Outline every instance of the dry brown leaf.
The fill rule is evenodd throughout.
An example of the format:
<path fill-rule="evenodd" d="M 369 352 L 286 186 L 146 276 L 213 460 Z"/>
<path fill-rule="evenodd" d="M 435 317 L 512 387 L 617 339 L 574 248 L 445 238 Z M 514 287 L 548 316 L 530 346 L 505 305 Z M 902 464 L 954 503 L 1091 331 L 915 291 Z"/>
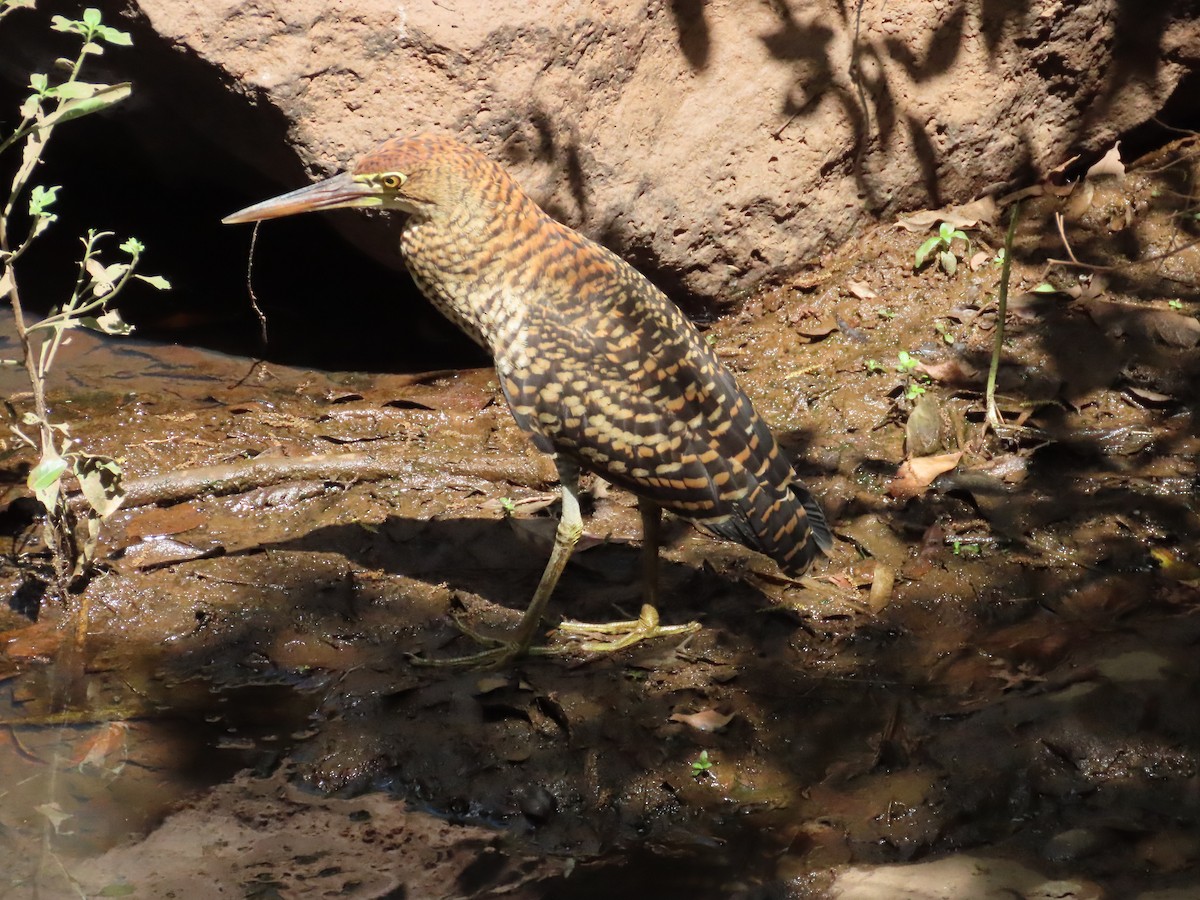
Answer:
<path fill-rule="evenodd" d="M 719 713 L 714 709 L 710 708 L 693 714 L 674 714 L 670 717 L 671 721 L 679 722 L 702 732 L 715 732 L 725 727 L 734 718 L 733 714 L 726 715 Z"/>
<path fill-rule="evenodd" d="M 1126 389 L 1129 394 L 1140 403 L 1156 406 L 1161 405 L 1165 405 L 1171 403 L 1174 399 L 1171 395 L 1148 389 L 1132 385 L 1128 385 Z"/>
<path fill-rule="evenodd" d="M 122 557 L 122 565 L 131 566 L 143 571 L 165 568 L 179 563 L 211 558 L 223 555 L 226 548 L 215 542 L 207 542 L 207 547 L 176 540 L 168 536 L 154 536 L 140 541 L 127 549 Z"/>
<path fill-rule="evenodd" d="M 1053 168 L 1047 174 L 1047 180 L 1058 182 L 1063 174 L 1079 160 L 1079 155 L 1074 155 L 1064 162 Z"/>
<path fill-rule="evenodd" d="M 905 424 L 905 452 L 911 457 L 924 457 L 934 454 L 943 449 L 943 432 L 941 407 L 936 397 L 926 393 L 918 399 Z"/>
<path fill-rule="evenodd" d="M 899 468 L 889 487 L 889 495 L 899 499 L 906 499 L 921 495 L 936 477 L 954 469 L 963 455 L 961 450 L 950 453 L 906 460 Z"/>
<path fill-rule="evenodd" d="M 856 297 L 862 300 L 869 300 L 876 299 L 878 295 L 867 286 L 861 282 L 855 281 L 849 281 L 846 288 Z"/>
<path fill-rule="evenodd" d="M 482 695 L 491 693 L 509 686 L 512 680 L 507 676 L 497 675 L 489 675 L 480 678 L 476 685 L 476 695 Z"/>
<path fill-rule="evenodd" d="M 1120 145 L 1119 140 L 1104 156 L 1087 170 L 1085 176 L 1086 180 L 1095 180 L 1105 177 L 1125 178 L 1125 167 L 1121 160 L 1119 149 Z"/>
<path fill-rule="evenodd" d="M 980 373 L 974 367 L 962 360 L 954 358 L 935 363 L 918 363 L 914 370 L 923 374 L 940 383 L 963 384 L 971 382 Z"/>
<path fill-rule="evenodd" d="M 990 253 L 981 250 L 977 252 L 970 258 L 969 265 L 971 271 L 977 271 L 987 263 L 991 257 Z"/>
<path fill-rule="evenodd" d="M 948 207 L 940 210 L 922 210 L 900 219 L 896 223 L 897 227 L 912 232 L 922 232 L 934 225 L 944 222 L 956 228 L 963 229 L 975 227 L 981 222 L 994 222 L 998 210 L 996 202 L 992 197 L 984 197 L 966 204 Z"/>
<path fill-rule="evenodd" d="M 77 755 L 71 759 L 69 765 L 78 766 L 81 770 L 89 766 L 116 774 L 123 768 L 127 751 L 129 724 L 120 720 L 103 724 L 98 735 L 84 743 Z"/>
<path fill-rule="evenodd" d="M 895 580 L 895 573 L 892 568 L 878 561 L 874 568 L 872 584 L 868 600 L 868 607 L 872 613 L 878 614 L 886 607 L 890 600 Z"/>
<path fill-rule="evenodd" d="M 151 508 L 135 514 L 128 523 L 125 530 L 126 538 L 137 539 L 150 536 L 163 536 L 183 533 L 204 524 L 207 520 L 206 516 L 191 503 L 182 503 L 162 508 Z"/>
<path fill-rule="evenodd" d="M 805 319 L 794 326 L 796 333 L 812 342 L 827 336 L 838 329 L 836 318 L 832 315 L 827 315 L 815 320 Z"/>

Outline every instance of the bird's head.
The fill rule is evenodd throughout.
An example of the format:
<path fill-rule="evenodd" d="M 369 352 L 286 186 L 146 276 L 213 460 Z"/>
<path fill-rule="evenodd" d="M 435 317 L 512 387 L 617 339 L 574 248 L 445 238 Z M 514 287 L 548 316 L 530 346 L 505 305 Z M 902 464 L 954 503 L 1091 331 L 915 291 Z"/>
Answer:
<path fill-rule="evenodd" d="M 224 218 L 224 224 L 244 223 L 314 211 L 342 208 L 397 209 L 420 217 L 428 217 L 465 199 L 472 184 L 477 184 L 493 173 L 481 171 L 497 167 L 482 155 L 451 138 L 438 135 L 420 134 L 415 136 L 392 138 L 360 158 L 352 170 L 251 206 Z"/>

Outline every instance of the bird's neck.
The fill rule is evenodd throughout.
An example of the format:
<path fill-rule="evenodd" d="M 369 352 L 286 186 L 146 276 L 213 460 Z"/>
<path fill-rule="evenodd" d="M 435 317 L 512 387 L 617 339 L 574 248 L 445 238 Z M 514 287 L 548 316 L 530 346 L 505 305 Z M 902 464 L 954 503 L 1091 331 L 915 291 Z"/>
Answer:
<path fill-rule="evenodd" d="M 538 302 L 538 293 L 530 290 L 528 269 L 539 245 L 544 245 L 556 224 L 522 194 L 503 208 L 502 214 L 493 208 L 460 208 L 452 215 L 409 218 L 402 233 L 401 248 L 407 267 L 420 289 L 442 313 L 490 352 L 499 364 L 521 345 L 521 336 L 531 303 Z"/>

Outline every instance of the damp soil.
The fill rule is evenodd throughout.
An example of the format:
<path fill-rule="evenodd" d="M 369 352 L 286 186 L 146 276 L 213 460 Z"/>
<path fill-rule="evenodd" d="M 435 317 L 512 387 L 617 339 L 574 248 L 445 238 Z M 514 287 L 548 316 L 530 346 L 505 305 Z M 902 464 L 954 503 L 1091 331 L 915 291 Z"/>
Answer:
<path fill-rule="evenodd" d="M 702 624 L 696 634 L 589 657 L 547 627 L 543 642 L 565 652 L 486 671 L 417 667 L 411 659 L 471 652 L 454 619 L 491 634 L 514 626 L 540 575 L 555 523 L 554 468 L 515 428 L 488 369 L 408 375 L 306 371 L 183 347 L 73 336 L 53 385 L 54 405 L 86 449 L 122 459 L 131 501 L 104 526 L 101 570 L 83 590 L 91 611 L 83 675 L 63 709 L 51 703 L 70 616 L 39 588 L 47 564 L 23 485 L 28 455 L 5 459 L 3 583 L 11 604 L 0 615 L 0 890 L 12 896 L 674 898 L 1196 896 L 1200 889 L 1200 551 L 1196 516 L 1200 314 L 1195 141 L 1181 141 L 1126 173 L 1030 188 L 1017 233 L 998 394 L 1003 427 L 987 428 L 983 389 L 996 329 L 1002 218 L 989 203 L 873 229 L 773 290 L 734 302 L 705 329 L 828 511 L 838 543 L 806 579 L 788 580 L 767 559 L 674 522 L 660 564 L 664 620 Z M 587 484 L 585 540 L 552 601 L 552 616 L 606 622 L 638 610 L 639 521 L 634 498 L 593 479 Z M 913 265 L 916 248 L 945 217 L 962 224 L 955 274 Z M 6 371 L 2 389 L 20 407 L 20 383 Z"/>

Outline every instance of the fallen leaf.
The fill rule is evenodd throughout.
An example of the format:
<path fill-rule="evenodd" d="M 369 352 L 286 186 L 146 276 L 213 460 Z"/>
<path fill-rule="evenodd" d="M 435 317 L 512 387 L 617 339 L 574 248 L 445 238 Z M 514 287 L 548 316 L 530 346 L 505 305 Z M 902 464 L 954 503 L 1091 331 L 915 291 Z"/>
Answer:
<path fill-rule="evenodd" d="M 906 460 L 899 468 L 889 487 L 889 495 L 899 499 L 906 499 L 918 496 L 940 475 L 955 468 L 962 456 L 962 450 L 950 453 Z"/>
<path fill-rule="evenodd" d="M 1171 395 L 1136 386 L 1130 385 L 1126 387 L 1127 392 L 1137 401 L 1142 404 L 1157 406 L 1167 405 L 1173 402 L 1174 398 Z"/>
<path fill-rule="evenodd" d="M 1010 454 L 995 458 L 974 468 L 970 471 L 982 473 L 998 478 L 1007 483 L 1018 483 L 1024 480 L 1028 473 L 1029 458 L 1016 454 Z"/>
<path fill-rule="evenodd" d="M 919 362 L 914 371 L 922 373 L 934 380 L 941 383 L 958 384 L 966 384 L 972 382 L 980 372 L 968 363 L 962 360 L 953 358 L 935 363 L 929 363 Z"/>
<path fill-rule="evenodd" d="M 981 250 L 975 253 L 970 259 L 969 264 L 971 271 L 977 271 L 987 263 L 991 257 L 990 253 Z"/>
<path fill-rule="evenodd" d="M 943 448 L 942 441 L 942 421 L 940 405 L 935 397 L 925 394 L 920 397 L 909 416 L 905 426 L 905 450 L 910 457 L 926 457 L 936 453 Z"/>
<path fill-rule="evenodd" d="M 814 321 L 804 320 L 794 326 L 796 333 L 812 342 L 827 336 L 838 329 L 836 318 L 832 315 L 827 315 Z"/>
<path fill-rule="evenodd" d="M 1047 180 L 1056 183 L 1060 183 L 1065 172 L 1075 164 L 1079 159 L 1079 155 L 1074 155 L 1064 162 L 1053 168 L 1047 174 Z"/>
<path fill-rule="evenodd" d="M 872 613 L 878 614 L 886 607 L 890 600 L 895 580 L 895 573 L 892 568 L 880 562 L 876 562 L 874 569 L 872 584 L 867 604 Z"/>
<path fill-rule="evenodd" d="M 197 527 L 206 521 L 205 515 L 191 503 L 180 503 L 169 507 L 153 508 L 134 514 L 127 525 L 125 531 L 126 537 L 132 539 L 179 534 Z"/>
<path fill-rule="evenodd" d="M 102 770 L 114 776 L 119 774 L 124 769 L 129 725 L 125 722 L 109 722 L 102 726 L 100 733 L 85 745 L 84 752 L 72 759 L 71 764 L 82 770 L 88 767 Z"/>
<path fill-rule="evenodd" d="M 509 686 L 511 680 L 508 676 L 494 675 L 482 677 L 476 684 L 476 694 L 481 695 L 490 693 Z"/>
<path fill-rule="evenodd" d="M 995 220 L 998 209 L 995 199 L 990 197 L 984 197 L 966 204 L 948 207 L 940 210 L 922 210 L 900 219 L 896 223 L 897 227 L 912 232 L 922 232 L 934 225 L 944 222 L 955 228 L 963 229 L 975 227 L 981 222 L 991 222 Z"/>
<path fill-rule="evenodd" d="M 877 298 L 877 294 L 864 284 L 856 281 L 849 281 L 846 288 L 856 297 L 862 300 L 871 300 Z"/>
<path fill-rule="evenodd" d="M 1085 178 L 1089 180 L 1095 180 L 1106 177 L 1125 178 L 1125 167 L 1120 158 L 1120 142 L 1118 141 L 1104 156 L 1087 170 Z"/>
<path fill-rule="evenodd" d="M 65 832 L 61 830 L 61 825 L 72 817 L 72 815 L 62 810 L 58 803 L 47 803 L 36 807 L 36 810 L 44 816 L 50 822 L 54 829 L 56 834 L 69 834 L 72 832 Z"/>
<path fill-rule="evenodd" d="M 1074 220 L 1078 219 L 1091 207 L 1095 193 L 1095 187 L 1091 182 L 1085 181 L 1078 185 L 1077 189 L 1072 192 L 1065 205 L 1065 216 L 1069 219 Z"/>
<path fill-rule="evenodd" d="M 718 713 L 716 710 L 709 708 L 693 714 L 674 714 L 670 717 L 671 721 L 679 722 L 702 732 L 715 732 L 725 727 L 734 718 L 733 714 L 726 715 Z"/>
<path fill-rule="evenodd" d="M 219 557 L 225 554 L 225 547 L 216 543 L 210 543 L 208 547 L 200 547 L 164 536 L 147 538 L 127 549 L 122 557 L 122 561 L 141 571 L 150 571 L 168 567 L 179 563 Z"/>

